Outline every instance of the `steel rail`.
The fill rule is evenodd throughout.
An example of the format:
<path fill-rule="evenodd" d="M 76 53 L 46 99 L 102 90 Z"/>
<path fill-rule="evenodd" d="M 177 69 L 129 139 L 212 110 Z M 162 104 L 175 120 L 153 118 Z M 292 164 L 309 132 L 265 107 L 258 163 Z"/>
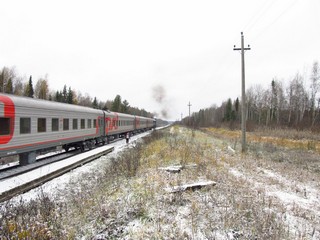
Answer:
<path fill-rule="evenodd" d="M 67 166 L 61 168 L 50 173 L 46 175 L 33 180 L 29 182 L 13 188 L 0 194 L 0 202 L 3 202 L 8 200 L 17 195 L 24 193 L 45 183 L 46 182 L 58 177 L 70 171 L 87 163 L 96 159 L 113 151 L 115 147 L 111 147 L 103 151 L 90 156 L 83 159 Z"/>

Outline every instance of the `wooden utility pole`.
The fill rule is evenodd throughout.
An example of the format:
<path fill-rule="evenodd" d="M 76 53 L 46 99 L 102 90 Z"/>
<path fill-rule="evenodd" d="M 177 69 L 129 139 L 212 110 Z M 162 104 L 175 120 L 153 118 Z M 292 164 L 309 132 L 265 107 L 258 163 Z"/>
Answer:
<path fill-rule="evenodd" d="M 241 51 L 241 58 L 242 82 L 242 98 L 241 103 L 242 101 L 241 108 L 242 113 L 241 116 L 241 120 L 242 138 L 242 152 L 246 152 L 247 148 L 246 150 L 246 106 L 245 87 L 245 60 L 244 56 L 245 50 L 251 50 L 250 46 L 249 44 L 247 48 L 244 48 L 244 39 L 243 32 L 241 32 L 241 48 L 236 48 L 235 44 L 233 50 Z"/>
<path fill-rule="evenodd" d="M 189 118 L 188 123 L 189 121 L 189 127 L 190 125 L 190 107 L 193 105 L 190 104 L 190 100 L 188 105 L 187 105 L 189 108 Z"/>

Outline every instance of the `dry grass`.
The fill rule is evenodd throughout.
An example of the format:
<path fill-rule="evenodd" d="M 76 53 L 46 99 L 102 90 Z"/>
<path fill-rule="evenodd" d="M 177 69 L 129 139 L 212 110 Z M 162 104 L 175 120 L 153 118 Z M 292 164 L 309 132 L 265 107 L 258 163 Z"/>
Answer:
<path fill-rule="evenodd" d="M 316 151 L 320 153 L 320 136 L 311 132 L 304 132 L 293 130 L 261 130 L 256 132 L 247 133 L 247 139 L 248 143 L 262 143 L 269 144 L 282 147 L 289 149 L 311 150 Z M 208 128 L 203 130 L 219 138 L 224 139 L 228 139 L 234 142 L 240 142 L 241 135 L 241 131 L 234 131 L 225 129 L 215 128 Z"/>
<path fill-rule="evenodd" d="M 68 184 L 65 189 L 53 199 L 48 198 L 45 194 L 41 194 L 38 201 L 3 207 L 0 218 L 0 235 L 5 239 L 19 238 L 19 234 L 33 234 L 32 229 L 36 230 L 31 239 L 217 239 L 316 239 L 320 237 L 319 228 L 319 189 L 320 171 L 313 171 L 320 168 L 317 151 L 309 151 L 286 144 L 285 148 L 264 138 L 255 136 L 257 141 L 249 143 L 249 153 L 245 155 L 229 150 L 230 146 L 236 149 L 238 133 L 225 130 L 208 129 L 209 134 L 175 126 L 166 130 L 154 132 L 151 137 L 144 138 L 144 146 L 139 144 L 122 152 L 117 158 L 109 159 L 104 167 L 100 167 L 96 172 L 86 173 Z M 215 186 L 202 188 L 195 191 L 183 191 L 171 194 L 165 190 L 174 186 L 212 179 L 216 182 Z M 180 165 L 185 166 L 180 173 L 170 173 L 159 168 L 171 165 Z M 191 164 L 196 164 L 196 167 L 187 167 Z M 37 223 L 36 227 L 30 223 Z"/>

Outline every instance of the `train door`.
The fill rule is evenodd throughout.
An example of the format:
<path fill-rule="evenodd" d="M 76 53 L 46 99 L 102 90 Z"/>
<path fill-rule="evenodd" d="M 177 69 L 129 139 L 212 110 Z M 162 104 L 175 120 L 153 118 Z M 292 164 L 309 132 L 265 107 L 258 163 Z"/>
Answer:
<path fill-rule="evenodd" d="M 104 122 L 105 116 L 105 112 L 103 112 L 103 116 L 99 118 L 99 132 L 100 136 L 104 137 L 106 136 L 105 129 L 105 120 Z"/>

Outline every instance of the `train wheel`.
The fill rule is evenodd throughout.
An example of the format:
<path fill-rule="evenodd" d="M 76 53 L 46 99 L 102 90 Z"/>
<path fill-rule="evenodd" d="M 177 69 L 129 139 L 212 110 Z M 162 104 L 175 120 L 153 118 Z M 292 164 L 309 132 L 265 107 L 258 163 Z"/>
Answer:
<path fill-rule="evenodd" d="M 69 147 L 68 146 L 64 146 L 63 149 L 66 151 L 64 152 L 68 152 L 69 151 Z"/>
<path fill-rule="evenodd" d="M 80 147 L 81 152 L 84 152 L 85 149 L 83 144 L 81 144 Z"/>

